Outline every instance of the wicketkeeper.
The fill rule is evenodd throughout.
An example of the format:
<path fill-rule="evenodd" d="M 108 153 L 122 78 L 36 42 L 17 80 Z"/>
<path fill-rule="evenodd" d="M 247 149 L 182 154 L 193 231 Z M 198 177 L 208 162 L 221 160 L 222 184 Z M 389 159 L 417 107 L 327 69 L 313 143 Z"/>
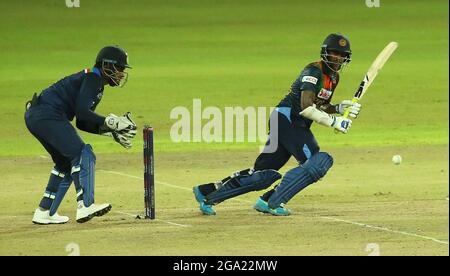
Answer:
<path fill-rule="evenodd" d="M 218 182 L 205 184 L 194 187 L 193 191 L 203 214 L 208 215 L 216 215 L 213 205 L 251 191 L 259 191 L 270 187 L 273 183 L 282 178 L 279 185 L 263 194 L 257 201 L 254 207 L 257 211 L 279 216 L 286 216 L 291 214 L 290 210 L 285 207 L 286 203 L 306 187 L 322 178 L 332 166 L 333 162 L 331 155 L 325 152 L 320 152 L 319 146 L 310 129 L 312 122 L 332 128 L 342 133 L 347 133 L 351 126 L 352 120 L 334 114 L 339 114 L 343 115 L 346 109 L 350 109 L 350 118 L 357 118 L 361 105 L 347 100 L 335 105 L 331 104 L 331 99 L 339 81 L 339 73 L 351 60 L 352 53 L 349 40 L 346 36 L 339 34 L 330 34 L 324 41 L 321 47 L 321 60 L 307 65 L 292 85 L 289 94 L 279 103 L 271 117 L 270 125 L 278 127 L 271 129 L 265 150 L 257 158 L 253 168 L 240 171 Z M 277 171 L 285 165 L 292 155 L 300 164 L 289 171 L 283 176 Z"/>
<path fill-rule="evenodd" d="M 77 207 L 76 221 L 80 223 L 86 222 L 96 216 L 101 216 L 109 212 L 112 207 L 109 203 L 101 204 L 94 204 L 95 164 L 96 158 L 90 145 L 84 143 L 70 122 L 76 117 L 76 128 L 91 133 L 109 136 L 124 147 L 129 149 L 132 145 L 131 140 L 136 134 L 136 125 L 131 118 L 131 113 L 127 112 L 123 117 L 112 114 L 105 117 L 93 112 L 102 98 L 105 84 L 114 87 L 122 87 L 128 79 L 125 69 L 130 68 L 127 53 L 121 48 L 117 46 L 106 46 L 98 53 L 94 67 L 68 76 L 60 80 L 41 92 L 38 97 L 35 93 L 33 98 L 26 106 L 25 121 L 28 129 L 44 147 L 51 156 L 54 163 L 46 189 L 39 206 L 35 211 L 32 221 L 37 224 L 61 224 L 69 221 L 69 217 L 58 215 L 57 210 L 73 180 L 77 195 Z"/>

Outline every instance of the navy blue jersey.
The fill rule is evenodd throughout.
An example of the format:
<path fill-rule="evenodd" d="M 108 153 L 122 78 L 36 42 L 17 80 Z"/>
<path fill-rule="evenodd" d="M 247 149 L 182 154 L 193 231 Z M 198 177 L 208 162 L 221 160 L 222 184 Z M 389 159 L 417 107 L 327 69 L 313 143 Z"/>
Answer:
<path fill-rule="evenodd" d="M 301 109 L 301 93 L 306 90 L 314 92 L 316 96 L 315 103 L 318 108 L 329 103 L 330 103 L 334 91 L 339 81 L 339 76 L 337 73 L 333 74 L 326 70 L 321 62 L 316 62 L 307 65 L 301 73 L 299 77 L 295 80 L 291 87 L 289 94 L 281 101 L 277 107 L 287 107 L 291 109 L 290 119 L 303 121 L 303 126 L 310 127 L 312 121 L 300 115 Z"/>
<path fill-rule="evenodd" d="M 54 115 L 59 117 L 63 116 L 71 122 L 76 116 L 77 122 L 81 122 L 81 125 L 87 125 L 91 132 L 96 132 L 99 127 L 104 124 L 105 118 L 95 113 L 94 110 L 99 103 L 103 95 L 104 84 L 101 74 L 98 68 L 94 67 L 91 69 L 85 69 L 82 71 L 66 77 L 60 80 L 41 92 L 39 99 L 40 104 L 43 104 L 49 107 L 48 112 L 49 116 Z"/>

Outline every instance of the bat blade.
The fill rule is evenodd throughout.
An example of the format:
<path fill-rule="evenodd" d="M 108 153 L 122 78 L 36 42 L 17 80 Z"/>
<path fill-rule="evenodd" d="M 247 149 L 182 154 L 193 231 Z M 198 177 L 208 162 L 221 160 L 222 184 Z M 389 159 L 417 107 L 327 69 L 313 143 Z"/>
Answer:
<path fill-rule="evenodd" d="M 390 42 L 379 54 L 370 66 L 368 71 L 361 82 L 352 100 L 353 103 L 357 103 L 363 96 L 376 77 L 379 71 L 384 65 L 397 48 L 399 44 L 396 42 Z M 350 108 L 347 108 L 346 112 L 343 115 L 344 118 L 348 118 L 350 112 Z M 339 131 L 335 129 L 335 133 L 339 133 Z"/>
<path fill-rule="evenodd" d="M 370 67 L 359 87 L 357 92 L 356 92 L 354 97 L 359 99 L 360 100 L 363 96 L 378 74 L 379 71 L 384 65 L 397 48 L 399 43 L 395 42 L 390 42 L 379 54 Z"/>

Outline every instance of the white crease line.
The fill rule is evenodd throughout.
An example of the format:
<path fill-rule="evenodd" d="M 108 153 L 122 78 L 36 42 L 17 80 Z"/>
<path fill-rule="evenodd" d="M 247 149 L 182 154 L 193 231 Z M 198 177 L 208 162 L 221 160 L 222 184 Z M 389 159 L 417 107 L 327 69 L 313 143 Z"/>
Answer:
<path fill-rule="evenodd" d="M 442 241 L 432 237 L 424 236 L 406 232 L 402 231 L 393 230 L 383 227 L 379 227 L 351 221 L 333 218 L 327 217 L 320 217 L 318 218 L 351 224 L 356 225 L 363 227 L 375 229 L 388 232 L 405 235 L 409 236 L 416 237 L 433 241 L 437 243 L 446 244 L 448 245 L 449 243 L 445 241 Z M 139 177 L 112 171 L 101 170 L 105 172 L 133 178 L 143 180 L 143 177 Z M 180 189 L 191 191 L 191 189 L 163 182 L 157 181 L 155 182 L 158 183 L 175 188 Z M 252 203 L 248 200 L 236 199 L 235 198 L 231 200 L 234 200 L 248 203 Z"/>
<path fill-rule="evenodd" d="M 10 215 L 12 216 L 5 215 L 7 216 L 1 216 L 2 220 L 4 218 L 9 219 L 13 218 L 13 219 L 21 217 L 16 215 Z M 29 216 L 27 215 L 22 215 L 25 216 Z"/>
<path fill-rule="evenodd" d="M 97 170 L 99 171 L 118 175 L 132 178 L 142 180 L 144 180 L 144 178 L 128 174 L 112 171 L 104 170 Z M 171 184 L 164 182 L 158 181 L 154 181 L 157 183 L 166 186 L 174 188 L 188 191 L 192 192 L 192 189 L 184 187 Z M 248 203 L 252 203 L 251 201 L 240 199 L 235 198 L 231 199 L 231 200 L 243 202 Z"/>
<path fill-rule="evenodd" d="M 143 179 L 145 178 L 127 174 L 113 171 L 103 170 L 99 170 L 107 173 L 114 174 L 118 175 L 132 178 L 141 180 L 145 180 Z M 190 191 L 191 191 L 191 189 L 184 187 L 178 186 L 163 182 L 159 181 L 154 181 L 157 183 L 162 185 L 171 187 L 185 190 Z"/>
<path fill-rule="evenodd" d="M 403 235 L 415 237 L 429 240 L 433 241 L 437 243 L 445 244 L 449 245 L 449 242 L 445 241 L 442 241 L 435 238 L 411 233 L 403 231 L 394 230 L 388 229 L 390 228 L 374 226 L 357 222 L 328 217 L 319 217 L 319 218 L 338 222 L 342 222 L 346 223 L 363 227 L 370 228 L 387 232 L 389 232 Z"/>
<path fill-rule="evenodd" d="M 156 221 L 160 221 L 171 225 L 183 227 L 191 227 L 191 225 L 186 225 L 172 222 L 159 219 L 155 219 Z M 113 211 L 116 213 L 127 215 L 131 217 L 136 217 L 136 215 L 120 211 Z"/>

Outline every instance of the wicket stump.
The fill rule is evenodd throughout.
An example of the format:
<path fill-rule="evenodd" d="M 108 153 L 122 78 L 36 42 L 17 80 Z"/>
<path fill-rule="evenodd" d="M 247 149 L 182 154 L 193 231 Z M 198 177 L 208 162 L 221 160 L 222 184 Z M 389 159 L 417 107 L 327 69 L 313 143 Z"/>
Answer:
<path fill-rule="evenodd" d="M 145 219 L 155 219 L 155 200 L 154 177 L 154 158 L 153 135 L 153 128 L 149 126 L 145 126 L 143 130 L 144 148 L 144 191 L 145 213 Z"/>

